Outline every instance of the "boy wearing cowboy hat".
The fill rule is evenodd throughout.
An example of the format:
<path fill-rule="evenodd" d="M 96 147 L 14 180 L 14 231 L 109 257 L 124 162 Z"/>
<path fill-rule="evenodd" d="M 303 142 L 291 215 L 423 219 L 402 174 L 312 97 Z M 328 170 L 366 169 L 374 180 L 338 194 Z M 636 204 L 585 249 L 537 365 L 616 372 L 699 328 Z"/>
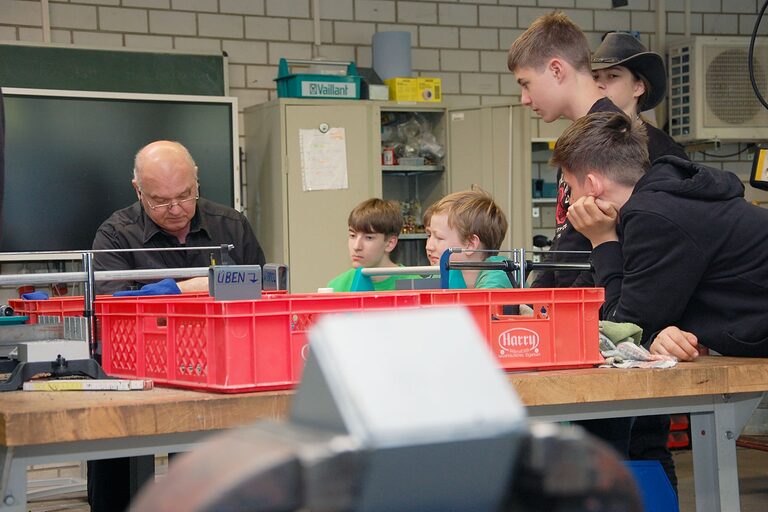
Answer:
<path fill-rule="evenodd" d="M 631 117 L 638 117 L 640 113 L 654 108 L 664 99 L 667 81 L 664 62 L 661 55 L 650 51 L 632 34 L 621 32 L 613 32 L 605 35 L 604 39 L 593 55 L 591 60 L 594 79 L 598 86 L 613 103 Z M 654 126 L 641 116 L 648 138 L 649 157 L 652 163 L 659 155 L 672 155 L 687 159 L 686 155 L 680 146 L 667 134 Z"/>

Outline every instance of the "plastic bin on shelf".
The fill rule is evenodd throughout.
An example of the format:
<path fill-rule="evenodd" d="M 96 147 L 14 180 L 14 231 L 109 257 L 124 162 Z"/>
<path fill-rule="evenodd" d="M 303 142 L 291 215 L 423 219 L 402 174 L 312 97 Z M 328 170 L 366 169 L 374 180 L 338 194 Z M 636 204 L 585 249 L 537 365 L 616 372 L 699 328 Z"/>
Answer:
<path fill-rule="evenodd" d="M 217 302 L 209 298 L 162 300 L 155 297 L 129 301 L 111 300 L 96 302 L 96 313 L 101 322 L 102 366 L 109 375 L 130 378 L 150 378 L 160 385 L 225 392 L 238 392 L 290 388 L 299 382 L 308 351 L 307 330 L 324 314 L 403 308 L 428 308 L 456 305 L 466 306 L 504 369 L 554 369 L 592 366 L 603 361 L 598 349 L 598 310 L 603 300 L 603 289 L 531 289 L 527 290 L 448 290 L 286 295 L 267 295 L 261 300 Z M 537 312 L 534 316 L 509 315 L 509 306 L 531 304 Z"/>

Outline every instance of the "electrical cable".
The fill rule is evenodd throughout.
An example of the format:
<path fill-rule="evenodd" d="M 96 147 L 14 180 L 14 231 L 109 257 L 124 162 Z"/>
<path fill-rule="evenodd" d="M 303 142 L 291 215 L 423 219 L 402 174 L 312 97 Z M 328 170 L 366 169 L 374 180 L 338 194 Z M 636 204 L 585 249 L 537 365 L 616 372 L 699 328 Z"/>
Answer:
<path fill-rule="evenodd" d="M 754 47 L 760 23 L 768 5 L 768 0 L 766 0 L 763 4 L 754 25 L 750 41 L 748 57 L 748 64 L 750 79 L 753 89 L 758 99 L 767 110 L 768 108 L 768 104 L 760 92 L 755 78 L 754 67 Z"/>
<path fill-rule="evenodd" d="M 704 151 L 700 151 L 701 154 L 708 157 L 721 158 L 728 158 L 740 155 L 741 154 L 756 146 L 757 145 L 753 143 L 749 143 L 742 149 L 734 153 L 722 155 L 708 153 Z"/>

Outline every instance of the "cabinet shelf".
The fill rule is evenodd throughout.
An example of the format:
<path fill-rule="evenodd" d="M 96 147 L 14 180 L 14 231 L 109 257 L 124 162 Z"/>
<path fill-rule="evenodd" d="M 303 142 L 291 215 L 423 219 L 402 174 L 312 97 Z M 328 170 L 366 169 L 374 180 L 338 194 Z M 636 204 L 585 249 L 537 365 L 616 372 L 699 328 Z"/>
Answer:
<path fill-rule="evenodd" d="M 532 200 L 532 204 L 536 205 L 537 204 L 557 204 L 557 200 L 556 196 L 551 198 L 533 198 Z"/>
<path fill-rule="evenodd" d="M 402 233 L 398 236 L 399 240 L 424 240 L 428 238 L 428 235 L 425 233 Z"/>
<path fill-rule="evenodd" d="M 387 173 L 427 173 L 440 172 L 444 171 L 444 165 L 382 165 L 382 172 Z"/>

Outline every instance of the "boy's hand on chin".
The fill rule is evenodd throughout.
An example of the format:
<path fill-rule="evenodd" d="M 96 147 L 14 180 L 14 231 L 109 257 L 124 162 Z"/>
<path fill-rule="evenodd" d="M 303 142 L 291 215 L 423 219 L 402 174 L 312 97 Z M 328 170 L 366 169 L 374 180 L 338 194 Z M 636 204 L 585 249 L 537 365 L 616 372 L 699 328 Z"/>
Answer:
<path fill-rule="evenodd" d="M 593 248 L 603 243 L 611 241 L 618 241 L 616 230 L 618 219 L 618 211 L 606 201 L 589 196 L 583 196 L 569 206 L 567 217 L 572 226 L 591 241 Z"/>

